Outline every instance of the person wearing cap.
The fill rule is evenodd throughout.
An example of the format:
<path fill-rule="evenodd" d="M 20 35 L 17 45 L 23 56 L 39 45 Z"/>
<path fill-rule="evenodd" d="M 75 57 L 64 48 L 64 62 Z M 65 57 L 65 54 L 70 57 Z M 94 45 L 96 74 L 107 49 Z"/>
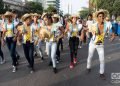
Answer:
<path fill-rule="evenodd" d="M 95 49 L 97 50 L 99 57 L 100 64 L 100 68 L 99 75 L 100 73 L 100 78 L 104 80 L 106 79 L 104 71 L 105 71 L 105 65 L 104 50 L 104 37 L 107 30 L 106 29 L 106 25 L 104 19 L 106 16 L 107 15 L 104 10 L 99 10 L 101 11 L 98 11 L 95 13 L 96 23 L 92 25 L 92 26 L 90 30 L 91 34 L 92 32 L 92 37 L 89 44 L 89 49 L 87 63 L 87 70 L 89 74 L 91 71 L 91 63 L 92 59 Z"/>
<path fill-rule="evenodd" d="M 16 41 L 17 37 L 17 33 L 15 31 L 15 27 L 17 24 L 12 22 L 13 18 L 13 13 L 8 11 L 4 14 L 6 21 L 4 22 L 3 29 L 3 34 L 2 39 L 2 43 L 4 43 L 4 39 L 5 40 L 9 51 L 12 58 L 12 62 L 13 68 L 12 72 L 16 72 L 17 68 L 18 60 L 17 61 L 15 50 L 16 52 L 16 43 L 17 39 Z"/>
<path fill-rule="evenodd" d="M 66 31 L 70 33 L 69 43 L 70 51 L 71 62 L 70 63 L 70 69 L 73 69 L 75 65 L 76 63 L 77 65 L 77 53 L 79 42 L 79 37 L 80 39 L 79 32 L 81 29 L 80 27 L 79 29 L 79 25 L 77 23 L 78 16 L 75 14 L 71 16 L 71 21 L 73 22 L 69 25 L 69 29 Z"/>
<path fill-rule="evenodd" d="M 34 44 L 33 33 L 33 29 L 31 27 L 31 15 L 27 13 L 22 16 L 23 25 L 22 25 L 17 28 L 19 33 L 19 37 L 22 37 L 18 39 L 20 40 L 21 38 L 23 42 L 23 48 L 25 56 L 29 64 L 28 66 L 30 69 L 30 73 L 33 73 L 34 71 L 34 56 L 33 58 L 34 50 Z"/>
<path fill-rule="evenodd" d="M 39 22 L 38 21 L 39 15 L 36 13 L 35 13 L 31 16 L 33 16 L 33 22 L 31 26 L 31 29 L 33 29 L 34 35 L 33 34 L 34 38 L 34 45 L 35 43 L 34 51 L 37 56 L 37 52 L 39 52 L 42 62 L 44 60 L 43 56 L 43 52 L 41 47 L 43 46 L 41 46 L 42 42 L 39 38 L 39 31 L 41 27 Z"/>
<path fill-rule="evenodd" d="M 64 33 L 64 29 L 63 26 L 59 21 L 60 16 L 58 14 L 54 14 L 52 17 L 53 21 L 53 28 L 57 29 L 56 33 L 57 32 L 59 34 L 63 34 Z M 57 48 L 56 55 L 57 63 L 59 63 L 60 59 L 60 49 L 59 48 L 61 44 L 61 50 L 63 50 L 63 43 L 62 38 L 64 37 L 59 38 L 59 39 L 57 43 Z"/>

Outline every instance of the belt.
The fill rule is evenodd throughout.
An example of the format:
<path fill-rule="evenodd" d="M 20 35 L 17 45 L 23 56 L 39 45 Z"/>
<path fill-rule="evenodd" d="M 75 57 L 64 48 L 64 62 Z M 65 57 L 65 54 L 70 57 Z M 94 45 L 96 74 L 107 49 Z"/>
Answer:
<path fill-rule="evenodd" d="M 96 45 L 103 45 L 103 43 L 96 43 Z"/>

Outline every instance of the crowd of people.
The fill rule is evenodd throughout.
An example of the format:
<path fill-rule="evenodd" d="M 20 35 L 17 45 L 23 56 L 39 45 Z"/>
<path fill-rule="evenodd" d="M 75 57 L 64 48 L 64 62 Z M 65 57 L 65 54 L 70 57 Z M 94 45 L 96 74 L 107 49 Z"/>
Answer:
<path fill-rule="evenodd" d="M 110 32 L 109 31 L 112 27 L 112 25 L 103 9 L 94 13 L 94 16 L 93 14 L 89 14 L 87 18 L 87 20 L 82 19 L 77 15 L 75 14 L 68 17 L 62 17 L 58 14 L 57 13 L 53 14 L 49 13 L 44 13 L 40 15 L 36 13 L 27 13 L 22 16 L 21 19 L 17 18 L 17 14 L 12 12 L 7 11 L 6 13 L 1 15 L 0 28 L 0 48 L 1 64 L 5 63 L 4 53 L 3 53 L 1 48 L 6 44 L 8 48 L 12 61 L 12 68 L 13 66 L 12 72 L 16 72 L 19 65 L 20 54 L 19 56 L 18 51 L 17 49 L 16 51 L 16 46 L 21 45 L 23 46 L 24 54 L 26 59 L 28 63 L 28 67 L 30 68 L 30 73 L 32 73 L 35 71 L 34 66 L 34 57 L 39 54 L 41 61 L 44 61 L 44 54 L 43 52 L 45 51 L 47 55 L 49 58 L 49 65 L 53 67 L 53 72 L 56 73 L 58 72 L 57 67 L 57 63 L 59 63 L 61 59 L 61 55 L 60 54 L 64 47 L 63 43 L 63 39 L 67 37 L 68 41 L 70 56 L 70 69 L 73 69 L 77 64 L 78 60 L 77 51 L 78 53 L 78 48 L 82 48 L 82 43 L 88 43 L 89 51 L 88 49 L 87 69 L 88 73 L 92 72 L 91 71 L 91 62 L 95 49 L 97 50 L 99 56 L 100 66 L 100 70 L 99 75 L 100 73 L 100 78 L 104 79 L 106 78 L 104 72 L 105 68 L 104 51 L 104 41 L 105 37 L 109 36 Z M 115 37 L 116 36 L 112 33 L 110 40 L 112 41 Z M 44 43 L 46 44 L 45 49 L 46 50 L 43 50 L 42 45 Z M 60 48 L 61 45 L 61 50 Z"/>

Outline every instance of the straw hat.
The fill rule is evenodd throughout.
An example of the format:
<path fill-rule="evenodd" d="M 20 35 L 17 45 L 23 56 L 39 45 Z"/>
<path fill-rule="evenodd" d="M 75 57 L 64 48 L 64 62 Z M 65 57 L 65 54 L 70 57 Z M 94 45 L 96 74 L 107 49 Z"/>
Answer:
<path fill-rule="evenodd" d="M 35 13 L 33 14 L 32 15 L 32 16 L 36 16 L 39 17 L 39 14 Z"/>
<path fill-rule="evenodd" d="M 96 12 L 95 13 L 95 18 L 97 19 L 98 14 L 100 13 L 104 13 L 104 17 L 106 18 L 108 13 L 106 12 L 108 11 L 102 9 Z"/>
<path fill-rule="evenodd" d="M 10 16 L 14 17 L 13 16 L 13 13 L 8 11 L 4 14 L 5 17 Z"/>
<path fill-rule="evenodd" d="M 43 13 L 41 17 L 43 19 L 47 14 L 48 13 Z"/>
<path fill-rule="evenodd" d="M 26 19 L 31 17 L 31 15 L 27 13 L 23 15 L 21 19 L 23 20 L 21 21 L 25 21 Z"/>
<path fill-rule="evenodd" d="M 57 14 L 55 14 L 51 17 L 55 18 L 59 18 L 61 17 Z"/>
<path fill-rule="evenodd" d="M 73 18 L 74 17 L 79 18 L 78 14 L 74 14 L 70 17 Z"/>

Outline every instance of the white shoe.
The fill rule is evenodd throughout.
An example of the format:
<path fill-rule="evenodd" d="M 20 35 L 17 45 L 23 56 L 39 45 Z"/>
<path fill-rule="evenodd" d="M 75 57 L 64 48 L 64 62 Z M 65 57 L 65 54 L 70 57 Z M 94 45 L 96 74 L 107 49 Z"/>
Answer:
<path fill-rule="evenodd" d="M 82 46 L 78 46 L 78 48 L 82 48 Z"/>
<path fill-rule="evenodd" d="M 59 64 L 59 61 L 56 61 L 57 64 Z"/>
<path fill-rule="evenodd" d="M 14 65 L 13 68 L 12 72 L 15 73 L 16 71 L 16 67 Z"/>

